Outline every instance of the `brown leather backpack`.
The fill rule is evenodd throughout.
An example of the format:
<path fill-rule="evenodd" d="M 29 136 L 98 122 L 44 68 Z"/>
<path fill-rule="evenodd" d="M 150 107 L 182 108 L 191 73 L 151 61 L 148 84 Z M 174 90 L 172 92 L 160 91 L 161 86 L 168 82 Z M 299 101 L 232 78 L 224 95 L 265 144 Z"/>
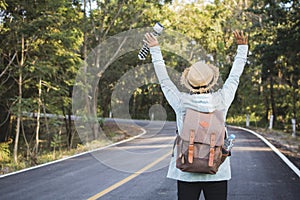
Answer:
<path fill-rule="evenodd" d="M 216 174 L 220 165 L 222 164 L 228 155 L 227 151 L 222 153 L 222 147 L 224 143 L 225 131 L 225 126 L 223 114 L 221 111 L 216 111 L 209 113 L 205 113 L 189 109 L 188 109 L 185 116 L 183 125 L 183 129 L 181 133 L 177 136 L 176 140 L 177 150 L 176 167 L 183 171 L 188 172 L 194 172 L 212 174 Z"/>

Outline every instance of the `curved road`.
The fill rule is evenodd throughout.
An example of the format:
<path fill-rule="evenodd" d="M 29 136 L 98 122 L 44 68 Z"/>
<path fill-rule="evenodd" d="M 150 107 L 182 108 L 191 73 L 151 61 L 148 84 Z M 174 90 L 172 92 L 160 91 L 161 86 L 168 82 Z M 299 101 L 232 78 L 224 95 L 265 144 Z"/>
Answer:
<path fill-rule="evenodd" d="M 61 199 L 74 200 L 78 199 L 129 200 L 172 200 L 176 199 L 176 181 L 172 180 L 166 178 L 167 168 L 173 144 L 175 128 L 175 122 L 169 122 L 164 123 L 156 122 L 152 122 L 150 126 L 147 121 L 138 121 L 139 125 L 143 126 L 147 131 L 147 133 L 136 139 L 121 144 L 78 156 L 48 165 L 25 171 L 11 175 L 0 177 L 0 200 L 36 199 L 40 200 L 47 199 L 53 199 L 57 200 Z M 279 200 L 283 199 L 292 200 L 298 200 L 300 196 L 300 177 L 291 168 L 260 139 L 247 131 L 231 128 L 229 130 L 237 136 L 231 159 L 232 171 L 232 179 L 229 183 L 229 189 L 228 200 Z"/>

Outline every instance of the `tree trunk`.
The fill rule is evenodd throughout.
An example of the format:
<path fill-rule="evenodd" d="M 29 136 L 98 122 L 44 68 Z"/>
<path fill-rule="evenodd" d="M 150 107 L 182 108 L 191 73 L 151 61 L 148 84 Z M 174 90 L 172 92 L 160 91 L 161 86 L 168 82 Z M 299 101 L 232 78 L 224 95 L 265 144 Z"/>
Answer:
<path fill-rule="evenodd" d="M 18 147 L 19 139 L 22 114 L 21 111 L 22 113 L 22 84 L 23 80 L 22 73 L 22 68 L 24 64 L 24 37 L 22 34 L 21 43 L 22 47 L 21 54 L 21 59 L 19 65 L 19 72 L 18 89 L 19 87 L 18 101 L 17 118 L 16 133 L 14 147 L 14 161 L 17 165 L 18 163 Z"/>
<path fill-rule="evenodd" d="M 298 97 L 296 88 L 293 86 L 292 85 L 293 89 L 292 87 L 293 95 L 293 104 L 292 102 L 293 106 L 292 104 L 293 112 L 292 110 L 293 114 L 293 118 L 296 119 L 297 119 L 297 104 L 298 100 L 297 99 Z"/>
<path fill-rule="evenodd" d="M 38 86 L 38 98 L 37 102 L 38 100 L 37 116 L 37 120 L 36 124 L 37 122 L 36 129 L 36 138 L 35 151 L 35 155 L 39 154 L 38 153 L 39 145 L 39 135 L 40 125 L 40 121 L 41 105 L 41 101 L 42 85 L 42 81 L 40 78 Z"/>
<path fill-rule="evenodd" d="M 72 128 L 72 120 L 71 116 L 72 118 L 72 113 L 70 109 L 68 109 L 68 120 L 67 118 L 68 122 L 67 124 L 68 128 L 68 138 L 69 150 L 71 149 L 73 145 L 73 141 L 74 135 Z"/>
<path fill-rule="evenodd" d="M 265 118 L 264 118 L 266 123 L 268 122 L 269 114 L 269 109 L 270 111 L 269 107 L 270 109 L 269 104 L 269 95 L 265 94 L 264 97 L 265 112 Z M 267 89 L 266 89 L 263 91 L 267 91 Z"/>
<path fill-rule="evenodd" d="M 272 74 L 270 77 L 270 100 L 272 112 L 273 118 L 274 116 L 273 121 L 274 125 L 276 121 L 277 112 L 276 109 L 276 104 L 274 96 L 274 82 Z"/>
<path fill-rule="evenodd" d="M 93 101 L 93 107 L 92 114 L 95 118 L 93 122 L 93 132 L 94 140 L 98 139 L 99 134 L 98 133 L 99 129 L 99 125 L 97 115 L 98 98 L 98 83 L 97 81 L 97 85 L 93 86 L 95 87 L 93 98 L 94 96 Z"/>
<path fill-rule="evenodd" d="M 4 142 L 8 141 L 9 137 L 9 129 L 11 116 L 10 113 L 5 106 L 1 105 L 0 104 L 0 109 L 2 112 L 2 114 L 0 116 L 0 143 L 3 142 Z"/>

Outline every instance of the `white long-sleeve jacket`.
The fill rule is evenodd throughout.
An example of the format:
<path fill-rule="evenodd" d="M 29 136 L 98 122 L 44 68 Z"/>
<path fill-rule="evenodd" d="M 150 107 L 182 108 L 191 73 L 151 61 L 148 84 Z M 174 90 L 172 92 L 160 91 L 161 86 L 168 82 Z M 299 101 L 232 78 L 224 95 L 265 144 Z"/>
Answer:
<path fill-rule="evenodd" d="M 248 45 L 239 45 L 237 51 L 230 73 L 222 88 L 213 93 L 195 94 L 192 95 L 187 93 L 180 92 L 175 85 L 170 79 L 163 59 L 161 51 L 159 46 L 151 47 L 150 50 L 155 71 L 163 92 L 168 102 L 176 113 L 176 122 L 179 133 L 181 132 L 185 113 L 187 108 L 204 112 L 211 112 L 218 109 L 224 113 L 224 119 L 226 119 L 227 112 L 233 100 L 239 83 L 239 79 L 244 69 L 247 57 Z M 224 163 L 220 166 L 219 170 L 215 175 L 196 173 L 183 172 L 176 168 L 176 158 L 172 157 L 169 167 L 167 178 L 190 182 L 201 181 L 215 181 L 228 180 L 231 178 L 230 159 L 226 159 Z"/>

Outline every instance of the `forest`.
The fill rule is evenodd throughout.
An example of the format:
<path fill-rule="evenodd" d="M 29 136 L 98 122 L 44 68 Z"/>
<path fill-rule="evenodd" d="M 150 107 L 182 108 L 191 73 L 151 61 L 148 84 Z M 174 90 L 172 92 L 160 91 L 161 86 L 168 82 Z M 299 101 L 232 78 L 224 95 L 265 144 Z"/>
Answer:
<path fill-rule="evenodd" d="M 167 66 L 175 81 L 180 78 L 177 76 L 201 54 L 209 57 L 220 70 L 221 80 L 225 80 L 230 70 L 237 47 L 233 40 L 232 30 L 242 30 L 249 35 L 249 51 L 248 60 L 234 101 L 227 115 L 227 123 L 244 126 L 248 115 L 251 126 L 267 128 L 272 116 L 274 128 L 291 133 L 291 120 L 295 119 L 298 128 L 300 70 L 300 4 L 298 0 L 159 0 L 0 0 L 0 160 L 0 170 L 7 166 L 17 169 L 42 163 L 41 156 L 50 152 L 51 158 L 55 158 L 58 150 L 75 151 L 86 139 L 90 141 L 99 139 L 99 129 L 103 124 L 103 119 L 108 117 L 140 119 L 175 120 L 175 115 L 164 97 L 152 71 L 150 55 L 144 62 L 138 59 L 137 54 L 143 44 L 142 40 L 146 30 L 150 30 L 157 21 L 164 25 L 164 31 L 160 37 L 164 43 L 163 54 Z M 88 127 L 88 133 L 83 133 L 84 139 L 79 136 L 78 127 Z M 84 121 L 77 123 L 73 115 L 80 115 Z"/>

